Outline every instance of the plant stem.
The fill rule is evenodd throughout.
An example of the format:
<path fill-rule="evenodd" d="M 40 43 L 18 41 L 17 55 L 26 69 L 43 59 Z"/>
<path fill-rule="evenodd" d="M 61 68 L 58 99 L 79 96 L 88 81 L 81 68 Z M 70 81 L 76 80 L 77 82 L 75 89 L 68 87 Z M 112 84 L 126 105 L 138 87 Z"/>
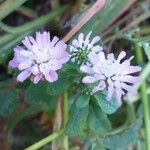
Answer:
<path fill-rule="evenodd" d="M 145 134 L 146 138 L 145 136 L 146 140 L 146 144 L 147 150 L 150 150 L 150 117 L 149 112 L 150 114 L 149 109 L 148 98 L 146 92 L 146 82 L 143 82 L 142 86 L 141 87 L 141 97 L 143 105 L 144 120 L 145 124 Z"/>
<path fill-rule="evenodd" d="M 28 0 L 5 0 L 0 6 L 0 20 L 1 20 L 7 16 L 16 9 Z"/>
<path fill-rule="evenodd" d="M 15 33 L 13 34 L 7 34 L 3 36 L 0 37 L 0 46 L 13 39 L 15 39 L 13 38 L 17 36 L 15 35 L 19 35 L 21 34 L 29 31 L 38 28 L 51 21 L 64 12 L 69 7 L 65 6 L 64 7 L 58 8 L 54 11 L 50 12 L 47 14 L 40 17 L 39 17 L 31 22 L 30 22 L 18 27 L 13 27 L 7 26 L 2 23 L 1 24 L 0 23 L 1 27 L 5 27 L 5 31 L 7 28 L 8 32 Z"/>
<path fill-rule="evenodd" d="M 62 99 L 63 101 L 62 95 L 61 95 L 57 97 L 57 100 L 55 108 L 55 112 L 53 124 L 53 132 L 57 132 L 55 131 L 60 130 L 62 123 Z M 51 146 L 51 150 L 55 150 L 59 149 L 60 146 L 59 139 L 55 140 L 53 140 Z"/>
<path fill-rule="evenodd" d="M 146 141 L 144 142 L 146 142 L 146 146 L 147 150 L 150 150 L 150 114 L 149 110 L 148 97 L 146 91 L 146 81 L 143 81 L 142 85 L 141 86 L 141 98 L 143 105 L 143 113 L 144 117 L 145 129 L 145 137 Z M 137 60 L 139 64 L 143 62 L 143 60 L 142 51 L 140 47 L 136 44 L 136 54 Z"/>
<path fill-rule="evenodd" d="M 62 130 L 59 131 L 43 139 L 29 147 L 23 150 L 36 150 L 42 147 L 48 143 L 62 135 L 64 131 Z"/>
<path fill-rule="evenodd" d="M 66 90 L 64 94 L 63 105 L 63 127 L 65 130 L 68 119 L 69 114 L 68 113 L 68 94 Z M 64 132 L 63 139 L 63 149 L 65 150 L 69 150 L 68 136 L 67 135 L 66 136 Z"/>

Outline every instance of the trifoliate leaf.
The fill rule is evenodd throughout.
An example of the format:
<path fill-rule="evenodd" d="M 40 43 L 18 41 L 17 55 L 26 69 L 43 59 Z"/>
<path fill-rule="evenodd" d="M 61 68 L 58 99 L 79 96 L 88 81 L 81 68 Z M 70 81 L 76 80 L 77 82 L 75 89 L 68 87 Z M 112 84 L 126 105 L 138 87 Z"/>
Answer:
<path fill-rule="evenodd" d="M 142 120 L 141 119 L 137 119 L 133 124 L 124 131 L 115 135 L 111 135 L 107 136 L 103 139 L 103 142 L 106 148 L 113 150 L 123 149 L 127 147 L 129 145 L 134 143 L 138 137 L 138 132 L 142 124 Z"/>
<path fill-rule="evenodd" d="M 90 99 L 90 95 L 86 94 L 87 93 L 83 93 L 80 95 L 79 96 L 76 101 L 76 106 L 80 108 L 86 107 L 89 103 Z"/>
<path fill-rule="evenodd" d="M 102 136 L 107 134 L 111 129 L 111 125 L 109 119 L 108 119 L 106 114 L 102 111 L 100 107 L 99 107 L 95 104 L 92 105 L 94 106 L 90 106 L 90 108 L 89 112 L 90 112 L 88 117 L 88 121 L 90 129 L 97 134 L 101 135 Z"/>
<path fill-rule="evenodd" d="M 98 92 L 94 94 L 94 96 L 98 104 L 101 108 L 106 114 L 111 114 L 115 112 L 117 110 L 118 106 L 117 101 L 114 95 L 113 95 L 111 100 L 109 101 L 107 101 L 106 97 L 107 93 L 105 91 L 103 92 Z"/>
<path fill-rule="evenodd" d="M 88 106 L 83 108 L 78 108 L 74 103 L 73 105 L 70 112 L 69 120 L 67 124 L 66 131 L 67 134 L 72 135 L 82 135 L 83 133 L 84 128 L 85 130 L 86 124 L 86 120 L 89 112 L 89 108 Z"/>

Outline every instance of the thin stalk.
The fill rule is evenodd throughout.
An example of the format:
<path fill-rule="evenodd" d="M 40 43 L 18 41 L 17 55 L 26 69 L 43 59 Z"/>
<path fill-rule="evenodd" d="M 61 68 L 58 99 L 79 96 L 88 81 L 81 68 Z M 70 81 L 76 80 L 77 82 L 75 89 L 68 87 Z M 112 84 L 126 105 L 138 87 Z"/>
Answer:
<path fill-rule="evenodd" d="M 7 16 L 16 9 L 28 0 L 5 0 L 0 6 L 0 20 L 1 20 Z"/>
<path fill-rule="evenodd" d="M 20 7 L 15 10 L 22 14 L 30 18 L 36 18 L 37 16 L 37 15 L 36 11 L 33 10 L 27 7 L 23 6 Z"/>
<path fill-rule="evenodd" d="M 55 139 L 59 137 L 63 134 L 63 132 L 65 131 L 61 130 L 57 132 L 52 134 L 52 135 L 49 136 L 41 140 L 36 143 L 25 149 L 23 150 L 37 150 L 45 145 Z"/>
<path fill-rule="evenodd" d="M 27 32 L 28 31 L 38 28 L 51 21 L 55 18 L 60 15 L 67 10 L 68 7 L 67 6 L 63 6 L 65 7 L 58 8 L 54 11 L 50 12 L 47 14 L 40 17 L 36 19 L 31 22 L 25 24 L 19 27 L 13 27 L 7 26 L 7 29 L 9 32 L 12 31 L 10 32 L 15 34 L 7 34 L 3 36 L 0 37 L 0 46 L 4 44 L 10 40 L 15 39 L 13 38 L 17 36 L 16 35 Z M 2 23 L 1 25 L 3 25 Z M 6 31 L 6 28 L 5 29 Z"/>
<path fill-rule="evenodd" d="M 141 87 L 141 97 L 143 105 L 144 120 L 145 124 L 145 134 L 146 144 L 147 150 L 150 150 L 150 117 L 149 112 L 150 114 L 149 109 L 148 98 L 146 92 L 146 86 L 147 88 L 146 82 L 143 82 L 142 86 Z"/>
<path fill-rule="evenodd" d="M 69 114 L 68 113 L 68 94 L 66 90 L 64 94 L 63 105 L 63 127 L 65 130 L 68 119 Z M 64 132 L 63 139 L 63 149 L 65 150 L 69 150 L 69 145 L 68 138 L 67 134 L 66 136 Z"/>
<path fill-rule="evenodd" d="M 145 140 L 147 150 L 150 150 L 150 114 L 148 101 L 148 97 L 146 92 L 147 88 L 146 81 L 143 81 L 142 85 L 141 86 L 141 93 L 140 93 L 143 106 L 144 124 L 145 122 L 145 136 L 146 142 Z M 136 44 L 136 57 L 139 64 L 143 62 L 143 60 L 142 51 L 140 47 Z"/>

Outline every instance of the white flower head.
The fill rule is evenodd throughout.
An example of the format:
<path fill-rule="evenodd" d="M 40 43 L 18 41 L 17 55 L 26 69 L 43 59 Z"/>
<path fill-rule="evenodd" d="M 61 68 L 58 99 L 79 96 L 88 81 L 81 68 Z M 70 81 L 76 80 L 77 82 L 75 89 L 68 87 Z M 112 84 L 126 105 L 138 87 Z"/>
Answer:
<path fill-rule="evenodd" d="M 89 58 L 92 64 L 92 66 L 90 67 L 86 65 L 82 65 L 80 68 L 80 70 L 88 74 L 88 75 L 83 78 L 82 81 L 84 83 L 97 83 L 95 87 L 93 88 L 92 92 L 95 93 L 98 91 L 101 91 L 105 89 L 108 91 L 107 98 L 108 101 L 112 99 L 113 94 L 115 94 L 116 97 L 120 106 L 121 102 L 121 99 L 124 94 L 125 94 L 125 90 L 136 95 L 137 91 L 134 86 L 131 85 L 133 84 L 141 81 L 140 77 L 131 75 L 132 74 L 141 71 L 141 67 L 137 66 L 131 66 L 130 63 L 133 57 L 129 58 L 124 61 L 121 60 L 126 56 L 126 54 L 123 50 L 119 55 L 117 59 L 114 58 L 114 54 L 108 54 L 107 59 L 105 56 L 103 52 L 98 53 L 100 54 L 90 53 Z"/>
<path fill-rule="evenodd" d="M 88 64 L 89 61 L 88 56 L 90 52 L 98 53 L 104 49 L 99 45 L 96 45 L 96 43 L 100 41 L 100 37 L 99 36 L 95 36 L 91 41 L 90 38 L 90 37 L 92 33 L 92 31 L 85 37 L 83 33 L 81 33 L 79 34 L 78 39 L 75 39 L 73 40 L 71 45 L 70 46 L 71 61 L 73 62 L 81 65 L 82 64 Z"/>
<path fill-rule="evenodd" d="M 69 59 L 69 55 L 66 51 L 67 45 L 61 40 L 59 40 L 59 38 L 55 36 L 51 41 L 50 37 L 50 33 L 48 32 L 44 32 L 42 33 L 38 32 L 36 33 L 36 37 L 35 39 L 31 36 L 25 38 L 22 42 L 24 46 L 24 47 L 17 46 L 14 50 L 14 57 L 9 63 L 10 67 L 17 68 L 22 72 L 18 75 L 17 80 L 21 82 L 22 82 L 32 75 L 34 83 L 38 83 L 41 79 L 45 79 L 49 82 L 53 82 L 57 80 L 58 78 L 57 70 L 61 69 L 63 64 L 65 64 Z"/>

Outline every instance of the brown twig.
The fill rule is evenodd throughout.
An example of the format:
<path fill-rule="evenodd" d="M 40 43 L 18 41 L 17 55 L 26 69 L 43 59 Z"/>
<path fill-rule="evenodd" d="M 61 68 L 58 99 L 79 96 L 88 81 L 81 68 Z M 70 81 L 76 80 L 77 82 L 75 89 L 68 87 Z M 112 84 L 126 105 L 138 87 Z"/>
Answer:
<path fill-rule="evenodd" d="M 54 132 L 60 129 L 61 128 L 62 118 L 62 96 L 59 96 L 57 99 L 56 107 L 55 112 L 55 117 L 53 125 L 53 132 Z M 58 149 L 58 144 L 56 140 L 51 142 L 53 143 L 52 144 L 51 149 L 54 150 L 58 150 L 59 148 Z"/>
<path fill-rule="evenodd" d="M 86 15 L 76 24 L 74 28 L 70 29 L 72 30 L 70 31 L 69 32 L 63 39 L 66 43 L 71 37 L 74 37 L 72 36 L 76 34 L 75 33 L 79 31 L 83 25 L 89 21 L 91 17 L 93 17 L 98 11 L 102 9 L 106 2 L 106 0 L 97 0 L 94 5 L 90 8 Z"/>
<path fill-rule="evenodd" d="M 107 26 L 104 30 L 111 25 L 123 14 L 134 4 L 137 0 L 128 0 L 128 2 L 126 6 L 117 14 Z"/>

